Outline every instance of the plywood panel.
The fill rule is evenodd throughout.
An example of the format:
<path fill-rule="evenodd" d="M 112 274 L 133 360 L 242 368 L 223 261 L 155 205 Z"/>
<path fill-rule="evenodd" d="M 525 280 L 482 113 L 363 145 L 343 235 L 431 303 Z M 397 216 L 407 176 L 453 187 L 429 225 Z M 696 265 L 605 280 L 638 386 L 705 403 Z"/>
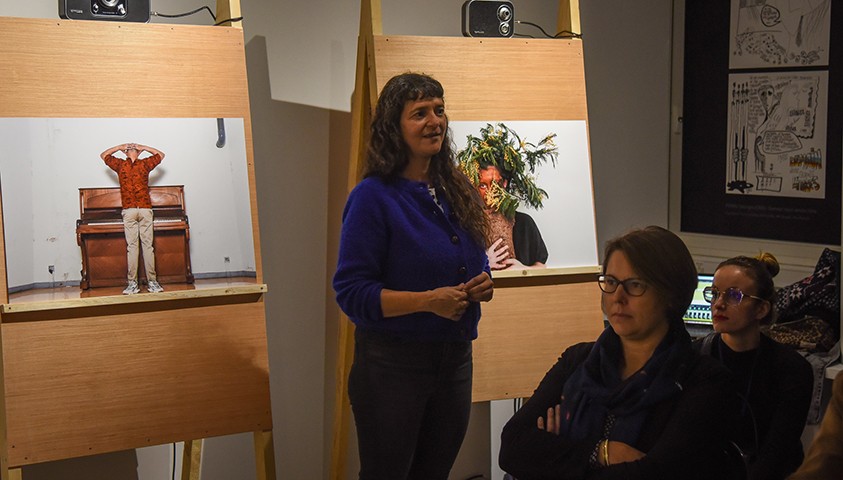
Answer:
<path fill-rule="evenodd" d="M 585 341 L 594 341 L 603 329 L 603 317 L 600 307 L 600 293 L 596 281 L 579 283 L 496 288 L 493 300 L 483 306 L 478 338 L 474 343 L 474 369 L 473 402 L 529 397 L 544 375 L 568 346 Z"/>
<path fill-rule="evenodd" d="M 239 432 L 271 429 L 271 421 L 263 303 L 229 304 L 208 298 L 193 300 L 195 306 L 184 307 L 182 303 L 132 304 L 102 307 L 81 318 L 66 317 L 74 310 L 38 312 L 25 320 L 2 324 L 3 352 L 5 356 L 6 401 L 9 462 L 15 466 L 104 452 Z"/>
<path fill-rule="evenodd" d="M 15 18 L 0 17 L 0 59 L 4 60 L 0 73 L 0 117 L 201 118 L 244 118 L 244 123 L 258 283 L 263 282 L 255 189 L 253 147 L 243 33 L 241 28 Z M 6 278 L 4 274 L 0 279 L 0 291 L 6 301 Z"/>
<path fill-rule="evenodd" d="M 248 108 L 243 32 L 235 28 L 120 23 L 116 22 L 66 21 L 0 18 L 0 58 L 4 58 L 4 68 L 0 70 L 0 116 L 19 117 L 243 117 Z"/>
<path fill-rule="evenodd" d="M 587 115 L 582 45 L 581 40 L 436 37 L 394 36 L 374 36 L 374 45 L 376 62 L 372 63 L 379 92 L 393 75 L 412 71 L 430 74 L 443 84 L 448 114 L 451 120 L 585 120 Z"/>
<path fill-rule="evenodd" d="M 16 314 L 14 306 L 4 304 L 0 329 L 3 362 L 4 410 L 8 467 L 236 432 L 271 430 L 267 351 L 263 294 L 207 293 L 198 296 L 167 292 L 138 302 L 90 302 L 41 308 L 31 305 Z M 255 186 L 253 150 L 243 35 L 239 28 L 0 18 L 0 117 L 115 118 L 243 118 L 244 123 L 258 286 L 263 291 Z M 7 304 L 6 275 L 0 275 L 0 297 Z"/>

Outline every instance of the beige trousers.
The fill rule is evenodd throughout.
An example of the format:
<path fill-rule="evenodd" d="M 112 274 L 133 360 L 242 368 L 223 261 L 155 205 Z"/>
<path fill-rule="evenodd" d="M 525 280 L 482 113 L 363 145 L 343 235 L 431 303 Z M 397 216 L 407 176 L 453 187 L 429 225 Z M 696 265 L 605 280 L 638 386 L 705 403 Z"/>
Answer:
<path fill-rule="evenodd" d="M 142 250 L 147 281 L 157 281 L 155 267 L 153 241 L 153 209 L 137 208 L 122 209 L 122 214 L 124 226 L 124 231 L 127 243 L 128 277 L 128 281 L 137 281 L 138 259 L 138 243 L 140 242 Z"/>

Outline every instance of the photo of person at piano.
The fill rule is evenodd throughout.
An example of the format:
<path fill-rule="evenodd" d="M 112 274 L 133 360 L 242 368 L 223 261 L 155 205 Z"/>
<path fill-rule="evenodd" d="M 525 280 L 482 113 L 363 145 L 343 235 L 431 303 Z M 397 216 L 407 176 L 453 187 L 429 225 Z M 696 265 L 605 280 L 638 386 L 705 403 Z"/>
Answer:
<path fill-rule="evenodd" d="M 157 280 L 153 244 L 153 214 L 149 188 L 149 173 L 161 163 L 165 154 L 155 148 L 135 143 L 125 143 L 110 148 L 101 153 L 101 157 L 107 166 L 117 173 L 120 189 L 124 230 L 127 243 L 127 258 L 128 262 L 127 287 L 121 292 L 125 295 L 136 294 L 140 292 L 137 272 L 138 268 L 139 242 L 142 249 L 147 281 L 147 290 L 151 293 L 163 292 L 163 289 Z M 122 152 L 126 158 L 114 157 L 116 152 Z M 151 155 L 139 158 L 144 151 Z"/>
<path fill-rule="evenodd" d="M 548 161 L 554 166 L 557 156 L 557 148 L 553 141 L 555 134 L 546 135 L 537 145 L 522 140 L 517 133 L 502 123 L 494 125 L 490 124 L 480 130 L 480 137 L 468 135 L 466 148 L 460 151 L 457 156 L 459 166 L 482 196 L 490 220 L 491 234 L 488 243 L 487 254 L 491 270 L 546 268 L 548 251 L 537 224 L 529 214 L 515 210 L 523 204 L 538 209 L 548 196 L 546 191 L 538 187 L 535 176 L 537 166 Z"/>

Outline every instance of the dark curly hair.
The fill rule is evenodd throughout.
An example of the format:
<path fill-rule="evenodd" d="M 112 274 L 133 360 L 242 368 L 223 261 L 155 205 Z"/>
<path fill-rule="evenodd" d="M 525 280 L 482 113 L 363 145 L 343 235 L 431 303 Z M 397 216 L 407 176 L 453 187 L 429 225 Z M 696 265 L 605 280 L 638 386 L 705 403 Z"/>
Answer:
<path fill-rule="evenodd" d="M 763 325 L 767 325 L 773 322 L 776 298 L 776 292 L 773 279 L 780 271 L 780 266 L 775 256 L 766 252 L 762 252 L 755 258 L 744 256 L 738 256 L 730 258 L 722 262 L 718 265 L 717 270 L 726 266 L 734 266 L 740 268 L 753 281 L 756 291 L 752 294 L 768 301 L 771 306 L 768 313 L 760 322 Z"/>
<path fill-rule="evenodd" d="M 616 251 L 620 251 L 624 253 L 637 275 L 655 290 L 665 305 L 665 312 L 669 321 L 680 325 L 684 313 L 692 301 L 697 285 L 697 272 L 695 263 L 686 245 L 677 235 L 661 227 L 649 226 L 642 229 L 634 230 L 607 242 L 604 254 L 603 272 L 604 274 L 610 255 Z"/>
<path fill-rule="evenodd" d="M 429 75 L 414 73 L 404 73 L 391 78 L 383 88 L 379 96 L 371 128 L 367 153 L 365 177 L 375 176 L 387 181 L 392 181 L 398 178 L 409 163 L 409 148 L 404 140 L 401 127 L 401 116 L 407 102 L 435 98 L 444 98 L 444 90 L 441 84 Z M 462 172 L 457 169 L 454 159 L 450 128 L 446 128 L 441 150 L 431 158 L 428 175 L 434 186 L 440 187 L 451 206 L 460 224 L 481 246 L 486 247 L 489 227 L 482 198 Z"/>

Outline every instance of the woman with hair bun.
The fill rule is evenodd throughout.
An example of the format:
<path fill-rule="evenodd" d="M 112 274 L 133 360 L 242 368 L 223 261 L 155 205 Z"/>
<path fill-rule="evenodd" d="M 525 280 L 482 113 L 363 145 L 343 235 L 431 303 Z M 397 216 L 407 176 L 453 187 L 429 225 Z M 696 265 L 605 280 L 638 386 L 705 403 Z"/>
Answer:
<path fill-rule="evenodd" d="M 719 264 L 714 274 L 713 285 L 704 289 L 704 297 L 711 305 L 714 332 L 694 344 L 702 353 L 717 358 L 735 375 L 736 386 L 741 399 L 740 420 L 735 433 L 735 442 L 745 454 L 748 464 L 748 479 L 776 480 L 785 478 L 799 466 L 803 458 L 801 438 L 811 400 L 813 376 L 810 364 L 796 352 L 761 333 L 761 326 L 771 324 L 774 317 L 775 293 L 773 278 L 779 271 L 777 259 L 770 253 L 762 253 L 756 258 L 743 256 L 733 257 Z"/>

